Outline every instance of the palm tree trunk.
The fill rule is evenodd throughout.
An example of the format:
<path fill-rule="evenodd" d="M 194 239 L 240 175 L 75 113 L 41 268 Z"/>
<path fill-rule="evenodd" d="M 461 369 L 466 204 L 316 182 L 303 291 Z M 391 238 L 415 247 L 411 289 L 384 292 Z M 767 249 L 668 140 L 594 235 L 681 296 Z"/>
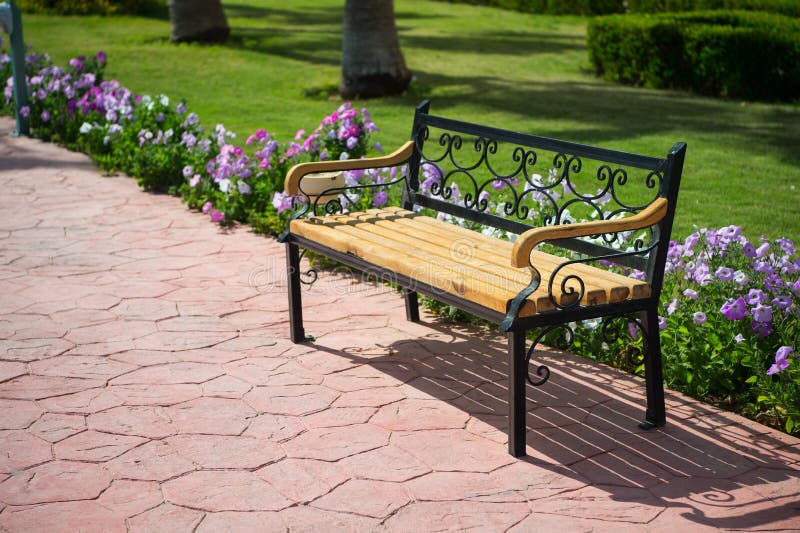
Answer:
<path fill-rule="evenodd" d="M 223 42 L 228 38 L 230 31 L 220 0 L 169 0 L 169 9 L 171 25 L 171 41 L 176 42 Z"/>
<path fill-rule="evenodd" d="M 399 94 L 406 89 L 411 79 L 411 74 L 407 68 L 399 45 L 392 0 L 346 0 L 345 5 L 343 31 L 342 78 L 339 92 L 344 98 L 361 97 L 366 98 L 380 96 Z"/>

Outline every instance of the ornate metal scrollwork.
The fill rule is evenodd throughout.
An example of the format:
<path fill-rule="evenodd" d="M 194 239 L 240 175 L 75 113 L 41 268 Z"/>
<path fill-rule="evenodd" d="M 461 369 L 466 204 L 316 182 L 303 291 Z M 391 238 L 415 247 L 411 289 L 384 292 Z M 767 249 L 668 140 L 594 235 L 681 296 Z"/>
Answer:
<path fill-rule="evenodd" d="M 637 318 L 624 315 L 617 315 L 603 319 L 600 331 L 600 337 L 605 344 L 609 345 L 617 343 L 620 339 L 620 329 L 609 327 L 616 321 L 625 320 L 630 324 L 634 325 L 646 340 L 646 330 L 641 321 Z M 625 361 L 630 367 L 634 368 L 639 365 L 644 355 L 643 350 L 634 344 L 628 343 L 624 352 Z M 631 339 L 635 340 L 632 333 L 631 328 Z"/>
<path fill-rule="evenodd" d="M 307 285 L 312 285 L 317 281 L 318 277 L 318 272 L 313 266 L 304 272 L 302 270 L 300 273 L 300 283 Z M 303 249 L 299 256 L 299 260 L 301 261 L 308 251 L 307 249 Z"/>
<path fill-rule="evenodd" d="M 554 331 L 560 330 L 564 330 L 565 334 L 561 341 L 557 347 L 567 351 L 574 341 L 574 332 L 568 324 L 559 324 L 544 328 L 536 337 L 527 352 L 526 357 L 526 363 L 529 368 L 527 375 L 527 381 L 534 386 L 541 386 L 550 378 L 550 371 L 548 367 L 544 365 L 538 365 L 536 368 L 536 374 L 540 379 L 534 381 L 531 377 L 530 369 L 531 359 L 536 347 L 542 340 L 546 336 Z"/>
<path fill-rule="evenodd" d="M 664 179 L 662 169 L 648 171 L 634 196 L 640 201 L 628 201 L 621 188 L 627 184 L 630 191 L 634 189 L 629 169 L 610 165 L 599 161 L 596 168 L 586 163 L 585 157 L 563 152 L 554 153 L 551 167 L 544 170 L 545 179 L 534 172 L 537 163 L 544 160 L 539 152 L 529 147 L 508 143 L 505 159 L 498 162 L 501 143 L 495 139 L 478 135 L 473 143 L 468 143 L 459 133 L 441 132 L 436 142 L 422 144 L 421 164 L 435 168 L 436 182 L 429 184 L 425 193 L 451 202 L 456 200 L 466 208 L 483 213 L 491 211 L 488 198 L 495 191 L 503 191 L 493 195 L 499 215 L 524 221 L 535 215 L 540 223 L 550 225 L 574 222 L 572 210 L 578 209 L 581 220 L 587 216 L 598 219 L 612 219 L 623 213 L 636 213 L 651 203 L 658 195 Z M 425 141 L 431 134 L 427 126 L 418 131 L 418 139 Z M 462 198 L 456 199 L 452 192 L 455 184 L 464 189 Z M 616 235 L 603 236 L 607 244 L 617 241 Z M 586 188 L 593 180 L 599 187 Z M 509 168 L 503 171 L 499 170 L 503 163 Z"/>

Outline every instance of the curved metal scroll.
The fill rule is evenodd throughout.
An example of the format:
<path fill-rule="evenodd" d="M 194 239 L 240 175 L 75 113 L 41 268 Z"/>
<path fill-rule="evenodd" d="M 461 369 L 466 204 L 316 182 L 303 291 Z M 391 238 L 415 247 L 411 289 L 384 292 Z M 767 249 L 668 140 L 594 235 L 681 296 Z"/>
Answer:
<path fill-rule="evenodd" d="M 318 271 L 312 267 L 305 271 L 306 272 L 300 271 L 300 283 L 307 285 L 312 285 L 317 281 L 318 277 Z M 299 256 L 299 261 L 302 260 L 308 251 L 307 249 L 303 249 Z"/>
<path fill-rule="evenodd" d="M 550 371 L 548 367 L 544 365 L 539 365 L 536 369 L 536 374 L 540 379 L 534 381 L 531 377 L 530 368 L 531 358 L 536 347 L 546 335 L 554 331 L 561 329 L 565 330 L 565 336 L 563 341 L 557 347 L 565 350 L 569 348 L 574 341 L 574 332 L 568 324 L 560 324 L 544 328 L 537 336 L 528 350 L 526 356 L 526 363 L 529 368 L 527 374 L 527 381 L 534 386 L 541 386 L 550 378 Z"/>
<path fill-rule="evenodd" d="M 624 319 L 629 323 L 635 324 L 639 331 L 642 333 L 643 339 L 647 339 L 646 330 L 643 324 L 639 319 L 624 315 L 618 315 L 603 318 L 600 332 L 600 336 L 603 342 L 609 345 L 620 340 L 619 329 L 609 328 L 615 321 Z M 642 349 L 632 344 L 628 344 L 624 354 L 626 361 L 630 367 L 637 367 L 644 356 Z"/>

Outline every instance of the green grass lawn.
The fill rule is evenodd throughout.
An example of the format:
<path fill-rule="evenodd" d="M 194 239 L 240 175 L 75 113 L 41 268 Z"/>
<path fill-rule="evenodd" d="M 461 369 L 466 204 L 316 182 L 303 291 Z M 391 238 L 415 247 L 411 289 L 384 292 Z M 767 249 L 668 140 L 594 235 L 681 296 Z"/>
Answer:
<path fill-rule="evenodd" d="M 695 227 L 741 224 L 748 236 L 790 237 L 800 242 L 800 105 L 774 105 L 698 97 L 682 93 L 623 87 L 599 80 L 589 71 L 585 42 L 586 18 L 527 15 L 495 9 L 420 0 L 394 0 L 400 37 L 407 64 L 416 77 L 412 87 L 403 97 L 371 100 L 367 104 L 381 130 L 376 137 L 388 150 L 408 139 L 414 105 L 424 98 L 431 98 L 433 113 L 513 130 L 661 156 L 678 140 L 689 145 L 676 224 L 677 236 L 687 235 Z M 61 64 L 72 56 L 104 50 L 109 56 L 108 78 L 115 78 L 136 92 L 184 98 L 208 128 L 221 122 L 244 138 L 261 126 L 281 140 L 289 140 L 299 128 L 310 130 L 339 103 L 327 97 L 327 89 L 338 84 L 341 41 L 342 0 L 237 0 L 224 3 L 233 35 L 225 46 L 174 45 L 168 42 L 169 24 L 167 20 L 121 17 L 56 17 L 23 15 L 26 41 Z"/>

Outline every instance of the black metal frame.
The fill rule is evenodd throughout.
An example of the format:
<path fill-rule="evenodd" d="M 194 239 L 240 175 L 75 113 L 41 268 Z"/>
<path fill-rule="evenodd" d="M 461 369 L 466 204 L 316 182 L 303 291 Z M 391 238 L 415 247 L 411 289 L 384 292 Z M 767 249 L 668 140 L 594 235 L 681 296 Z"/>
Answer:
<path fill-rule="evenodd" d="M 477 192 L 483 186 L 476 185 L 476 192 L 463 206 L 420 194 L 419 169 L 425 161 L 424 144 L 430 127 L 441 128 L 453 133 L 439 139 L 439 146 L 461 142 L 459 135 L 477 136 L 476 151 L 484 150 L 478 165 L 487 163 L 486 155 L 493 141 L 509 142 L 521 147 L 519 173 L 527 179 L 526 160 L 536 157 L 536 149 L 552 151 L 563 157 L 563 177 L 568 185 L 570 168 L 580 170 L 581 157 L 646 170 L 648 187 L 658 187 L 653 196 L 668 199 L 668 210 L 662 220 L 650 230 L 650 243 L 639 243 L 634 251 L 622 252 L 612 247 L 577 239 L 561 239 L 552 243 L 590 257 L 565 262 L 565 264 L 610 258 L 623 265 L 644 270 L 651 289 L 650 297 L 592 306 L 580 306 L 584 282 L 578 278 L 580 293 L 574 304 L 558 305 L 550 279 L 549 293 L 557 309 L 526 317 L 516 316 L 524 301 L 539 285 L 541 278 L 534 265 L 530 265 L 532 276 L 531 284 L 510 303 L 506 315 L 366 261 L 351 254 L 343 253 L 287 231 L 280 237 L 287 247 L 287 268 L 289 284 L 290 327 L 292 341 L 298 343 L 307 340 L 302 322 L 301 289 L 302 277 L 299 247 L 316 252 L 339 262 L 396 284 L 403 289 L 407 320 L 419 321 L 417 294 L 423 294 L 497 324 L 507 334 L 509 350 L 509 436 L 508 447 L 510 455 L 525 455 L 526 439 L 525 381 L 537 386 L 548 380 L 550 370 L 541 365 L 535 370 L 540 379 L 533 380 L 527 370 L 535 347 L 546 332 L 576 321 L 637 313 L 640 318 L 636 321 L 644 336 L 644 360 L 647 406 L 642 429 L 663 426 L 666 420 L 657 306 L 660 297 L 669 242 L 686 147 L 683 143 L 676 144 L 664 159 L 626 153 L 486 127 L 429 115 L 428 101 L 417 106 L 412 134 L 417 147 L 409 161 L 409 173 L 405 181 L 402 205 L 405 209 L 421 206 L 515 233 L 521 233 L 531 227 L 523 222 L 486 213 L 478 204 Z M 610 166 L 598 171 L 598 179 L 607 178 L 606 190 L 613 191 L 616 175 L 621 186 L 628 179 Z M 306 207 L 295 216 L 317 211 L 316 204 L 307 198 Z M 619 202 L 622 206 L 617 212 L 636 212 L 647 206 L 629 206 Z M 528 350 L 527 331 L 542 329 Z M 506 207 L 506 214 L 519 215 L 521 203 L 517 200 L 511 208 Z M 554 223 L 564 223 L 556 205 L 557 213 Z M 576 290 L 562 286 L 562 292 Z M 443 185 L 439 194 L 446 195 Z"/>

